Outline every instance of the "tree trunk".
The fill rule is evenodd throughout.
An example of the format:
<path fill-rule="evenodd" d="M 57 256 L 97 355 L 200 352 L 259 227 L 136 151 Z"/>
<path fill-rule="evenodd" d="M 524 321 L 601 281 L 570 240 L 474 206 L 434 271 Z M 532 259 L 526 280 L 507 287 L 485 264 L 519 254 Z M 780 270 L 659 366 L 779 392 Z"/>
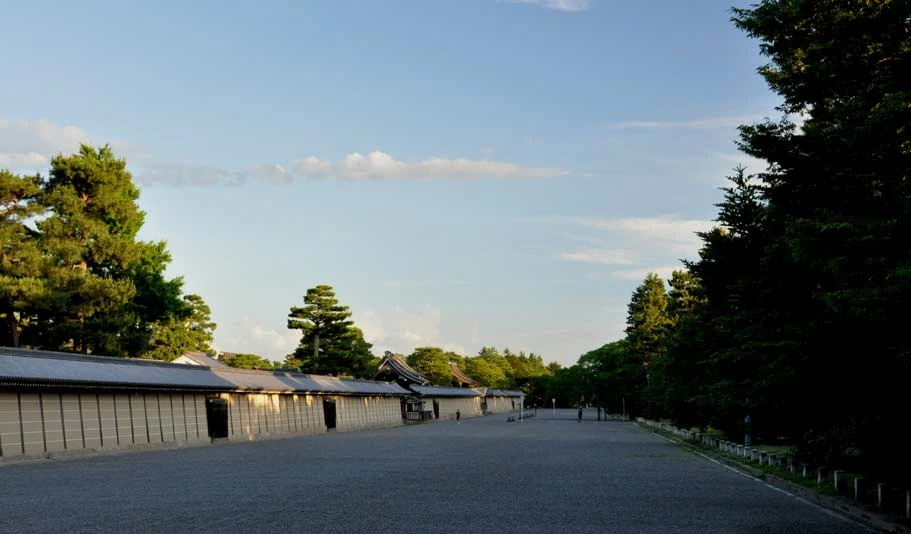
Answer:
<path fill-rule="evenodd" d="M 319 354 L 318 355 L 319 347 L 319 336 L 318 332 L 315 332 L 314 336 L 313 355 L 313 364 L 315 365 L 318 360 Z"/>

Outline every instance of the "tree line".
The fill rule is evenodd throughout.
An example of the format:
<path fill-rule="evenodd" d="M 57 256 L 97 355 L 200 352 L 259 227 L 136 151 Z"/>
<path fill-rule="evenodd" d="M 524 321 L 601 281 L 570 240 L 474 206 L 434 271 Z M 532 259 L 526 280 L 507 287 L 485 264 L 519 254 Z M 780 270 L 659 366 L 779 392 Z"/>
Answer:
<path fill-rule="evenodd" d="M 109 147 L 95 148 L 83 144 L 78 153 L 69 156 L 59 155 L 52 159 L 48 176 L 24 176 L 0 169 L 0 344 L 7 346 L 171 360 L 188 351 L 210 351 L 215 325 L 210 318 L 210 309 L 199 295 L 183 295 L 183 278 L 167 278 L 164 271 L 172 259 L 164 241 L 142 241 L 136 238 L 146 215 L 137 205 L 139 194 L 123 159 L 116 158 Z"/>
<path fill-rule="evenodd" d="M 718 429 L 739 442 L 748 433 L 759 441 L 795 443 L 799 456 L 815 465 L 860 465 L 883 476 L 909 480 L 911 463 L 897 434 L 911 407 L 911 348 L 905 313 L 911 298 L 911 77 L 906 76 L 911 64 L 911 3 L 894 1 L 765 0 L 749 9 L 733 9 L 732 23 L 758 40 L 768 63 L 758 69 L 771 88 L 783 98 L 781 120 L 741 126 L 738 145 L 743 152 L 768 163 L 765 171 L 749 174 L 742 167 L 735 170 L 718 205 L 717 227 L 700 235 L 699 257 L 673 274 L 668 289 L 660 277 L 650 274 L 631 296 L 625 338 L 584 354 L 567 374 L 567 400 L 598 403 L 618 412 L 624 400 L 629 414 L 669 419 L 682 426 Z"/>
<path fill-rule="evenodd" d="M 319 285 L 308 289 L 303 299 L 304 305 L 290 307 L 287 325 L 289 329 L 300 330 L 301 338 L 297 348 L 280 364 L 271 364 L 265 359 L 246 359 L 258 368 L 280 367 L 299 370 L 306 373 L 363 378 L 371 378 L 376 375 L 380 359 L 372 354 L 372 345 L 364 339 L 364 333 L 354 325 L 349 307 L 340 304 L 331 285 Z M 532 353 L 514 353 L 507 349 L 501 353 L 494 347 L 483 347 L 476 357 L 468 357 L 437 347 L 419 347 L 406 357 L 406 362 L 430 380 L 433 384 L 449 386 L 455 384 L 449 363 L 455 363 L 466 373 L 484 386 L 503 388 L 528 387 L 533 378 L 550 373 L 560 365 L 555 363 L 545 366 L 542 356 Z"/>
<path fill-rule="evenodd" d="M 117 157 L 108 146 L 97 148 L 84 144 L 76 154 L 54 156 L 47 176 L 16 174 L 5 169 L 0 171 L 0 345 L 113 356 L 171 360 L 193 350 L 215 355 L 212 345 L 216 325 L 211 319 L 211 310 L 200 295 L 183 293 L 183 277 L 168 278 L 164 273 L 172 259 L 165 241 L 142 241 L 137 238 L 146 214 L 138 207 L 139 191 L 123 159 Z M 287 327 L 301 331 L 300 345 L 280 363 L 255 354 L 235 354 L 224 362 L 234 367 L 253 369 L 292 369 L 314 374 L 370 378 L 376 374 L 379 361 L 361 330 L 354 325 L 349 307 L 340 305 L 331 286 L 321 284 L 306 291 L 303 306 L 291 306 Z M 525 383 L 529 377 L 547 371 L 540 356 L 484 348 L 478 358 L 467 358 L 430 347 L 418 348 L 410 359 L 438 381 L 437 365 L 444 360 L 447 374 L 449 358 L 465 366 L 467 372 L 486 385 L 509 388 Z"/>

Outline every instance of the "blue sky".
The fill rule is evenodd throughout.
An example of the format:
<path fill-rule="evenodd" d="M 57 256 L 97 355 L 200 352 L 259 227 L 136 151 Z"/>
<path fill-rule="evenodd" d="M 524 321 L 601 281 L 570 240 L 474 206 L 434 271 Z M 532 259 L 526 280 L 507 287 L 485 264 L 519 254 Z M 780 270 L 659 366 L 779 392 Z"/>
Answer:
<path fill-rule="evenodd" d="M 757 74 L 759 45 L 732 27 L 727 1 L 498 0 L 315 0 L 254 5 L 207 2 L 9 3 L 0 21 L 0 167 L 44 171 L 52 154 L 73 152 L 81 142 L 110 145 L 126 159 L 142 192 L 140 203 L 148 215 L 142 238 L 168 241 L 174 260 L 168 273 L 185 276 L 185 291 L 201 294 L 214 310 L 217 349 L 281 359 L 296 346 L 297 334 L 284 328 L 288 311 L 315 284 L 331 284 L 379 354 L 433 344 L 472 355 L 484 346 L 533 351 L 563 364 L 623 334 L 628 296 L 649 270 L 665 274 L 699 249 L 693 232 L 709 227 L 725 176 L 739 162 L 756 171 L 762 167 L 736 150 L 737 125 L 776 116 L 777 99 Z"/>

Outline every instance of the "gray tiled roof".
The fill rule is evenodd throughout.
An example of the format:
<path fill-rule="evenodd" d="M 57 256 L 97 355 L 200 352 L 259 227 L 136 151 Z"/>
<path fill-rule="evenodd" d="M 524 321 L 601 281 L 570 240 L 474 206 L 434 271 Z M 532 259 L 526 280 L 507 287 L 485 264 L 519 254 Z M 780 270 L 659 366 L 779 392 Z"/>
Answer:
<path fill-rule="evenodd" d="M 211 367 L 217 367 L 224 368 L 231 367 L 223 362 L 211 357 L 203 352 L 188 352 L 183 354 L 181 358 L 184 358 L 196 364 Z M 171 363 L 187 363 L 178 359 Z"/>
<path fill-rule="evenodd" d="M 345 379 L 281 371 L 262 371 L 175 364 L 165 362 L 18 349 L 0 347 L 0 386 L 80 386 L 85 387 L 227 391 L 244 391 L 394 395 L 406 395 L 410 393 L 395 383 Z"/>
<path fill-rule="evenodd" d="M 486 394 L 487 397 L 520 397 L 525 395 L 523 391 L 509 390 L 505 390 L 488 388 Z"/>
<path fill-rule="evenodd" d="M 413 385 L 409 388 L 421 396 L 438 397 L 481 397 L 485 396 L 485 388 L 462 388 L 435 386 L 425 386 Z"/>
<path fill-rule="evenodd" d="M 424 385 L 428 385 L 432 382 L 410 366 L 406 362 L 401 356 L 387 352 L 379 364 L 380 374 L 384 374 L 387 370 L 408 382 Z"/>
<path fill-rule="evenodd" d="M 461 370 L 455 362 L 450 362 L 449 366 L 453 377 L 459 382 L 467 385 L 470 387 L 482 387 L 481 383 L 471 377 Z"/>

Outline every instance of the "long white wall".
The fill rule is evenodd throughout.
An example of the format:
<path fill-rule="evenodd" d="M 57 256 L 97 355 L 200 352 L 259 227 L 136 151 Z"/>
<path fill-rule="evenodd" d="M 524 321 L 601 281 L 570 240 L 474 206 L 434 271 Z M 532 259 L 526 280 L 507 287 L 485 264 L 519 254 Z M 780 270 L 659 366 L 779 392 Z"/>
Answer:
<path fill-rule="evenodd" d="M 481 406 L 481 397 L 438 397 L 433 399 L 439 403 L 439 419 L 455 419 L 456 415 L 456 410 L 460 412 L 461 417 L 472 417 L 482 415 Z"/>
<path fill-rule="evenodd" d="M 167 442 L 206 441 L 210 440 L 207 422 L 205 394 L 157 393 L 66 393 L 0 392 L 0 456 L 36 455 L 74 449 L 106 449 Z M 230 439 L 250 440 L 271 435 L 323 433 L 327 431 L 322 399 L 332 399 L 336 405 L 336 430 L 343 431 L 402 425 L 401 402 L 398 397 L 370 396 L 327 396 L 288 394 L 222 393 L 228 408 L 228 435 Z"/>
<path fill-rule="evenodd" d="M 402 416 L 401 400 L 396 397 L 349 397 L 336 397 L 337 409 L 337 430 L 343 431 L 403 425 Z"/>
<path fill-rule="evenodd" d="M 516 397 L 497 397 L 486 397 L 487 405 L 487 411 L 495 414 L 512 412 L 519 410 L 521 399 Z"/>
<path fill-rule="evenodd" d="M 258 435 L 282 434 L 293 433 L 310 434 L 326 431 L 323 413 L 322 400 L 318 397 L 310 395 L 248 394 L 225 393 L 219 396 L 227 401 L 229 417 L 228 429 L 230 438 L 253 439 Z"/>
<path fill-rule="evenodd" d="M 227 401 L 229 414 L 229 439 L 254 439 L 258 436 L 293 433 L 310 434 L 327 431 L 323 405 L 324 398 L 336 402 L 336 429 L 340 431 L 355 430 L 367 428 L 402 425 L 401 402 L 398 397 L 364 396 L 328 396 L 285 394 L 247 394 L 225 393 L 220 396 Z"/>
<path fill-rule="evenodd" d="M 0 456 L 39 455 L 50 452 L 80 449 L 106 449 L 153 443 L 209 440 L 204 395 L 172 393 L 135 393 L 129 394 L 97 393 L 32 393 L 0 392 Z"/>

